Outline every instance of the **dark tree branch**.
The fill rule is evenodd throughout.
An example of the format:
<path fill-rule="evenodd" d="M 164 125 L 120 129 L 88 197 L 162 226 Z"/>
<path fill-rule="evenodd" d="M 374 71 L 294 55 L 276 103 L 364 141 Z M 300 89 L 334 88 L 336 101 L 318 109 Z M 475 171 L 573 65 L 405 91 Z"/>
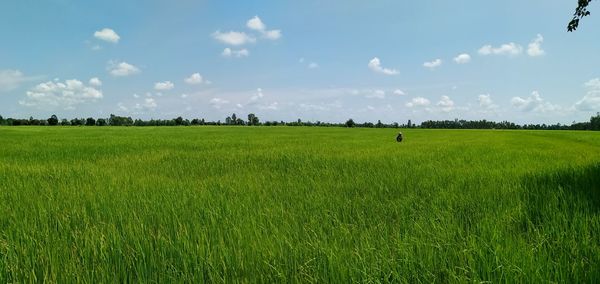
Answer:
<path fill-rule="evenodd" d="M 578 0 L 578 7 L 577 7 L 572 19 L 569 23 L 567 29 L 570 32 L 574 31 L 578 28 L 580 20 L 584 17 L 590 15 L 590 13 L 587 9 L 587 8 L 589 4 L 592 0 Z"/>

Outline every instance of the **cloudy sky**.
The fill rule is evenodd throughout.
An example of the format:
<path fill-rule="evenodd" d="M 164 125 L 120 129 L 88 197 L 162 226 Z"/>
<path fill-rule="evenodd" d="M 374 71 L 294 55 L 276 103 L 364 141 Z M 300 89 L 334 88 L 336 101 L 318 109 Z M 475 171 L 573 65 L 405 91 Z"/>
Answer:
<path fill-rule="evenodd" d="M 0 115 L 17 117 L 46 117 L 54 113 L 61 117 L 105 117 L 112 113 L 144 118 L 171 118 L 181 115 L 188 118 L 222 119 L 234 112 L 243 117 L 248 113 L 255 113 L 263 120 L 315 120 L 341 122 L 349 118 L 362 121 L 406 122 L 409 118 L 417 122 L 428 119 L 471 119 L 506 120 L 522 123 L 567 123 L 586 120 L 600 109 L 600 3 L 591 3 L 592 16 L 585 19 L 577 33 L 566 33 L 566 27 L 577 1 L 551 0 L 460 1 L 336 0 L 242 1 L 220 0 L 133 1 L 5 0 L 0 5 Z"/>

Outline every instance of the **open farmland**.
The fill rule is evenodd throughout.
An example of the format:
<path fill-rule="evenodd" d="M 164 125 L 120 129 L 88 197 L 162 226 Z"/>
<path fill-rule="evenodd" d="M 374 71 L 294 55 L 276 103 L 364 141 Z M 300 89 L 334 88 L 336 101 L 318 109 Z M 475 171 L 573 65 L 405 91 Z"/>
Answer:
<path fill-rule="evenodd" d="M 74 280 L 85 282 L 312 282 L 452 282 L 475 281 L 512 282 L 600 282 L 600 133 L 560 131 L 428 130 L 405 129 L 405 143 L 395 143 L 395 129 L 363 129 L 284 127 L 64 128 L 57 127 L 0 128 L 0 282 L 70 282 Z"/>

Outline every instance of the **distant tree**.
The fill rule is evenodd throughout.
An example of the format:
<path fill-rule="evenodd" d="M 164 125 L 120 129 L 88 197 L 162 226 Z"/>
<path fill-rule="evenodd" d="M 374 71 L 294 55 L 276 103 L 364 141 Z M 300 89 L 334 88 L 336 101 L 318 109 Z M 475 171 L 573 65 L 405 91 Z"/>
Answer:
<path fill-rule="evenodd" d="M 86 119 L 85 125 L 88 126 L 95 126 L 96 124 L 96 120 L 94 118 L 90 117 Z"/>
<path fill-rule="evenodd" d="M 591 117 L 590 122 L 590 129 L 593 130 L 600 130 L 600 112 L 598 112 L 596 116 Z"/>
<path fill-rule="evenodd" d="M 254 125 L 258 125 L 259 124 L 259 120 L 257 116 L 255 114 L 251 113 L 249 114 L 248 115 L 248 123 L 246 123 L 250 126 Z"/>
<path fill-rule="evenodd" d="M 178 117 L 173 121 L 175 121 L 175 125 L 179 126 L 183 125 L 183 121 L 184 121 L 182 117 L 180 116 Z"/>
<path fill-rule="evenodd" d="M 408 128 L 412 128 L 412 123 L 410 119 L 409 118 L 407 125 Z"/>
<path fill-rule="evenodd" d="M 113 114 L 111 114 L 109 118 L 109 125 L 114 126 L 119 126 L 116 124 L 119 124 L 119 120 L 118 117 Z"/>
<path fill-rule="evenodd" d="M 54 126 L 58 125 L 59 120 L 58 119 L 56 115 L 52 115 L 47 121 L 50 126 Z M 30 120 L 33 120 L 31 117 Z"/>
<path fill-rule="evenodd" d="M 84 125 L 86 120 L 82 119 L 75 118 L 70 121 L 72 127 L 73 126 L 77 126 Z"/>
<path fill-rule="evenodd" d="M 29 121 L 24 119 L 14 119 L 10 125 L 17 126 L 24 125 L 28 125 Z"/>
<path fill-rule="evenodd" d="M 248 125 L 252 125 L 252 121 L 254 120 L 254 116 L 256 116 L 252 113 L 249 113 L 248 116 Z"/>
<path fill-rule="evenodd" d="M 112 126 L 129 126 L 133 125 L 134 122 L 132 118 L 130 117 L 122 117 L 111 114 L 108 123 Z"/>
<path fill-rule="evenodd" d="M 194 119 L 192 119 L 191 124 L 192 125 L 198 125 L 200 124 L 200 120 L 196 118 Z"/>
<path fill-rule="evenodd" d="M 568 32 L 572 32 L 574 31 L 579 27 L 579 23 L 582 18 L 590 15 L 590 13 L 587 9 L 589 4 L 592 0 L 578 0 L 578 5 L 576 9 L 572 19 L 569 23 L 567 27 Z"/>
<path fill-rule="evenodd" d="M 227 116 L 229 117 L 226 117 L 225 122 L 225 124 L 229 125 L 233 124 L 231 123 L 232 121 L 231 117 Z"/>
<path fill-rule="evenodd" d="M 350 128 L 355 126 L 357 124 L 352 120 L 354 119 L 350 119 L 345 122 L 345 126 Z"/>
<path fill-rule="evenodd" d="M 71 124 L 70 123 L 67 119 L 62 119 L 60 124 L 63 126 L 67 126 Z"/>
<path fill-rule="evenodd" d="M 107 123 L 106 119 L 100 118 L 96 120 L 96 125 L 99 126 L 106 126 L 107 124 Z"/>
<path fill-rule="evenodd" d="M 383 128 L 384 126 L 384 124 L 380 121 L 382 120 L 378 120 L 377 124 L 374 126 L 377 128 Z"/>
<path fill-rule="evenodd" d="M 237 124 L 237 117 L 235 113 L 233 113 L 231 117 L 231 120 L 232 124 Z"/>

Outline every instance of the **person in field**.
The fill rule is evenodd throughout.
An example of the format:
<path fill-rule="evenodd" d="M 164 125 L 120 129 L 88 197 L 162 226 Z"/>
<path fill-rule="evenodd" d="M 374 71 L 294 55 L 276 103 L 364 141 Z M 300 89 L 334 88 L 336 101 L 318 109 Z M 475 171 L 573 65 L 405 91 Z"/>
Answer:
<path fill-rule="evenodd" d="M 399 132 L 396 138 L 397 143 L 398 142 L 402 142 L 403 140 L 403 133 L 401 132 Z"/>

